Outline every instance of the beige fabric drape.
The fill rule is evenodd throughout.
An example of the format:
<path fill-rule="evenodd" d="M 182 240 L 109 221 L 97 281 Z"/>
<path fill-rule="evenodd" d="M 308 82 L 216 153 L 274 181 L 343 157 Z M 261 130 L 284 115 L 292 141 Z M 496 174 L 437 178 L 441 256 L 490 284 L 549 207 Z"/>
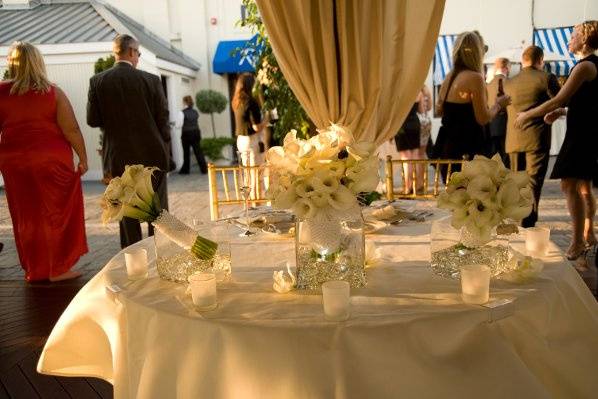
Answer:
<path fill-rule="evenodd" d="M 437 38 L 444 7 L 444 0 L 256 0 L 276 57 L 283 73 L 296 96 L 318 128 L 326 127 L 332 122 L 347 126 L 358 139 L 374 141 L 379 144 L 395 135 L 414 102 L 427 74 Z"/>

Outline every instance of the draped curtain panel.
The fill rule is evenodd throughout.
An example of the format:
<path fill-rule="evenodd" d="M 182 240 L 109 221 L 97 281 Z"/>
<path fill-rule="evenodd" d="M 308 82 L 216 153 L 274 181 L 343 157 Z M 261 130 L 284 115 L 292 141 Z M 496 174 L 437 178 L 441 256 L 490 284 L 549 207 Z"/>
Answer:
<path fill-rule="evenodd" d="M 348 127 L 358 140 L 369 140 L 379 144 L 395 136 L 413 103 L 427 75 L 437 39 L 445 1 L 440 0 L 256 0 L 275 55 L 283 73 L 296 96 L 317 127 L 322 129 L 334 122 Z"/>

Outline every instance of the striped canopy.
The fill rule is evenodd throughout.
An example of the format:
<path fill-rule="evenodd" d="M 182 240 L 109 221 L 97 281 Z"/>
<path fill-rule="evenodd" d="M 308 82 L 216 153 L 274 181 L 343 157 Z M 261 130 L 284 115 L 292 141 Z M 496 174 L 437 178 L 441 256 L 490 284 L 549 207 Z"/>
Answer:
<path fill-rule="evenodd" d="M 439 85 L 441 84 L 452 67 L 452 51 L 457 35 L 440 35 L 436 44 L 433 67 L 433 79 L 434 85 Z"/>
<path fill-rule="evenodd" d="M 546 62 L 546 69 L 558 76 L 565 76 L 569 75 L 571 69 L 575 64 L 575 60 L 573 54 L 569 53 L 568 48 L 568 44 L 574 27 L 561 27 L 559 28 L 554 28 L 538 29 L 534 30 L 533 38 L 534 44 L 548 51 L 560 54 L 568 58 L 568 61 L 564 61 Z"/>

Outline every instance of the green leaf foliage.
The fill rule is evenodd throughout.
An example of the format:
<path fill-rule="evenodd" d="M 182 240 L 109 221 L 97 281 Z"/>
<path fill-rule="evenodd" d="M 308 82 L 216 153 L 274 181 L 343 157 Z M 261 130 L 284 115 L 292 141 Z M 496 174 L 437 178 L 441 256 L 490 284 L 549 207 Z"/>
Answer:
<path fill-rule="evenodd" d="M 94 74 L 97 74 L 109 69 L 114 65 L 115 61 L 115 56 L 111 55 L 105 58 L 100 58 L 95 62 L 94 67 Z"/>
<path fill-rule="evenodd" d="M 9 73 L 8 69 L 6 69 L 3 74 L 2 80 L 8 80 L 9 78 Z"/>
<path fill-rule="evenodd" d="M 200 90 L 196 95 L 196 103 L 198 110 L 202 113 L 206 114 L 219 113 L 223 112 L 226 108 L 228 102 L 226 97 L 222 94 L 216 91 L 212 90 Z"/>
<path fill-rule="evenodd" d="M 296 129 L 300 136 L 307 137 L 313 132 L 314 126 L 289 86 L 283 74 L 273 53 L 271 45 L 257 6 L 254 0 L 242 0 L 242 4 L 246 10 L 246 15 L 245 19 L 238 21 L 236 26 L 247 27 L 258 37 L 255 44 L 256 50 L 262 51 L 256 64 L 257 80 L 260 84 L 265 101 L 263 105 L 266 111 L 276 108 L 279 118 L 273 125 L 273 139 L 280 143 L 286 134 L 292 129 Z M 248 45 L 254 45 L 250 41 Z"/>
<path fill-rule="evenodd" d="M 229 145 L 233 145 L 235 142 L 232 138 L 226 137 L 217 137 L 215 138 L 205 138 L 201 140 L 200 144 L 204 155 L 214 161 L 220 160 L 225 158 L 222 154 L 223 148 Z"/>

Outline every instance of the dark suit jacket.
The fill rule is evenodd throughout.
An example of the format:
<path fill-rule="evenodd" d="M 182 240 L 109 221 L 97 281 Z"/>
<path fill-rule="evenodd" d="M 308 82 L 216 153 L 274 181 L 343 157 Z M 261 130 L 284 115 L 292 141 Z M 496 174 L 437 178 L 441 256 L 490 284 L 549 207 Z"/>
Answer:
<path fill-rule="evenodd" d="M 489 132 L 491 137 L 504 137 L 506 133 L 507 125 L 507 116 L 506 112 L 499 112 L 493 120 L 488 124 Z M 503 79 L 503 86 L 507 78 L 501 74 L 497 74 L 487 86 L 488 107 L 490 108 L 493 107 L 496 102 L 498 91 L 498 81 Z"/>
<path fill-rule="evenodd" d="M 540 105 L 556 95 L 560 88 L 556 76 L 530 67 L 522 68 L 520 73 L 514 77 L 505 81 L 504 86 L 505 93 L 511 96 L 512 104 L 507 107 L 508 119 L 505 149 L 507 153 L 543 150 L 549 151 L 550 146 L 551 130 L 550 125 L 545 124 L 542 117 L 533 119 L 520 129 L 516 128 L 514 124 L 518 113 L 531 109 Z"/>
<path fill-rule="evenodd" d="M 87 124 L 92 127 L 100 127 L 104 133 L 103 142 L 103 157 L 104 171 L 113 176 L 121 176 L 126 164 L 139 164 L 156 167 L 168 172 L 169 160 L 170 132 L 167 102 L 158 76 L 136 69 L 126 63 L 116 63 L 114 67 L 90 78 L 87 109 Z"/>

